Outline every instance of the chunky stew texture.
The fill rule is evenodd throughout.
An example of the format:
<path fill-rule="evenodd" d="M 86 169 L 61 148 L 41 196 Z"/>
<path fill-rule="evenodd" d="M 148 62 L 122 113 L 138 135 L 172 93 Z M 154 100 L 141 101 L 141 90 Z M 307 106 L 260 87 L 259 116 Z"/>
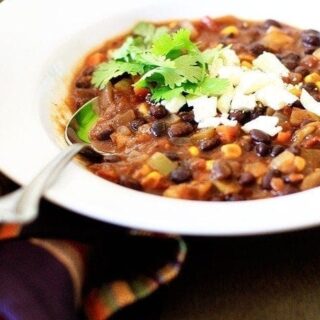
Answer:
<path fill-rule="evenodd" d="M 167 33 L 172 34 L 182 29 L 189 31 L 192 42 L 203 52 L 210 48 L 219 48 L 221 56 L 234 51 L 239 61 L 224 65 L 216 72 L 229 81 L 231 89 L 222 93 L 216 93 L 213 98 L 205 95 L 203 105 L 212 100 L 218 110 L 208 118 L 201 118 L 199 104 L 186 103 L 175 109 L 164 99 L 155 99 L 152 90 L 152 81 L 147 85 L 133 86 L 142 76 L 125 73 L 115 77 L 100 87 L 93 83 L 94 73 L 101 64 L 111 60 L 115 50 L 121 47 L 129 35 L 121 36 L 106 42 L 99 50 L 90 54 L 80 68 L 72 84 L 69 100 L 73 112 L 91 98 L 99 96 L 99 121 L 89 135 L 95 148 L 108 152 L 115 152 L 119 155 L 91 158 L 88 168 L 98 176 L 130 188 L 168 197 L 197 200 L 216 200 L 225 201 L 257 199 L 289 194 L 315 187 L 320 185 L 320 33 L 314 30 L 300 30 L 273 20 L 258 22 L 245 21 L 232 17 L 213 18 L 206 17 L 197 21 L 174 21 L 160 25 L 167 27 Z M 265 67 L 264 61 L 277 59 L 281 64 L 279 78 L 266 87 L 261 88 L 260 76 L 270 80 L 277 63 Z M 253 89 L 256 85 L 248 82 L 256 76 L 259 88 Z M 209 67 L 211 75 L 215 74 L 213 63 Z M 213 60 L 225 63 L 225 58 Z M 186 93 L 182 92 L 179 97 L 186 98 Z M 223 103 L 224 99 L 229 97 L 229 102 Z M 185 51 L 180 47 L 180 56 Z M 246 85 L 242 93 L 239 88 Z"/>

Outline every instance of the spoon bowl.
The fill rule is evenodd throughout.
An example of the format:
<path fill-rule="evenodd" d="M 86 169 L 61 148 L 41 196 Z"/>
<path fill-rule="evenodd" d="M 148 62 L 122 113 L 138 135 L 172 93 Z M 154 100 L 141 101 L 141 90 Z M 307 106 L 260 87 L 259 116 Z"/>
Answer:
<path fill-rule="evenodd" d="M 71 118 L 66 126 L 64 136 L 68 146 L 63 150 L 26 186 L 21 188 L 14 192 L 0 199 L 0 223 L 27 223 L 32 221 L 37 217 L 40 200 L 43 194 L 52 184 L 60 174 L 67 164 L 72 160 L 74 156 L 80 153 L 86 156 L 87 154 L 101 156 L 106 155 L 98 150 L 93 149 L 90 143 L 90 131 L 95 125 L 98 119 L 98 97 L 95 97 L 83 105 Z"/>

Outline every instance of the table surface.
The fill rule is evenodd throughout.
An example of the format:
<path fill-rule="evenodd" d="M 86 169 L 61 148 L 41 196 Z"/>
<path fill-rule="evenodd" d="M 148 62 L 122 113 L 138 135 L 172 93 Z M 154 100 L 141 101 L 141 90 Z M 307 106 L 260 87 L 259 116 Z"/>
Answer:
<path fill-rule="evenodd" d="M 320 251 L 319 247 L 320 229 L 314 229 L 301 232 L 273 236 L 238 238 L 188 238 L 189 254 L 186 264 L 179 278 L 155 296 L 117 315 L 114 319 L 208 320 L 262 320 L 267 319 L 278 320 L 320 320 Z"/>

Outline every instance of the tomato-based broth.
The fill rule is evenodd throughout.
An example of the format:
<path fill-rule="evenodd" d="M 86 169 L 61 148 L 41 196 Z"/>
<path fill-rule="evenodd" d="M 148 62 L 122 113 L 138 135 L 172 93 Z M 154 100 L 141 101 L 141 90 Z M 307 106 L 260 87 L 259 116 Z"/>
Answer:
<path fill-rule="evenodd" d="M 89 170 L 103 178 L 130 188 L 168 197 L 197 200 L 220 200 L 224 201 L 258 199 L 288 194 L 320 186 L 320 32 L 313 30 L 300 30 L 277 21 L 269 20 L 258 22 L 244 21 L 230 16 L 214 19 L 208 17 L 195 21 L 176 21 L 160 24 L 139 23 L 129 34 L 108 41 L 99 49 L 89 55 L 79 69 L 71 86 L 69 100 L 70 109 L 74 112 L 92 98 L 98 97 L 99 117 L 97 124 L 90 131 L 90 140 L 95 149 L 115 155 L 95 156 L 90 159 Z"/>

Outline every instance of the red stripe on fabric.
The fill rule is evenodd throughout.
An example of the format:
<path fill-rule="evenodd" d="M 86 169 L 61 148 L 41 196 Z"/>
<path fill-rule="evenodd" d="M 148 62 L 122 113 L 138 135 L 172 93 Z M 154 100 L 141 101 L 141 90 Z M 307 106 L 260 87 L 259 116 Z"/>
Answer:
<path fill-rule="evenodd" d="M 22 226 L 18 224 L 3 224 L 5 225 L 0 225 L 0 240 L 6 240 L 8 239 L 17 237 L 19 235 L 22 228 Z"/>

